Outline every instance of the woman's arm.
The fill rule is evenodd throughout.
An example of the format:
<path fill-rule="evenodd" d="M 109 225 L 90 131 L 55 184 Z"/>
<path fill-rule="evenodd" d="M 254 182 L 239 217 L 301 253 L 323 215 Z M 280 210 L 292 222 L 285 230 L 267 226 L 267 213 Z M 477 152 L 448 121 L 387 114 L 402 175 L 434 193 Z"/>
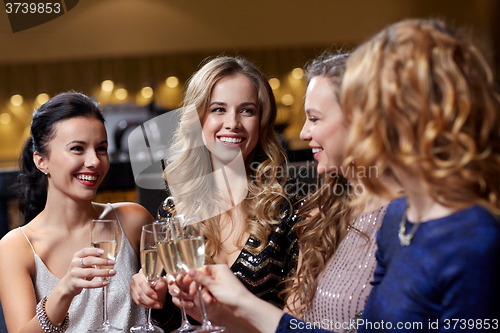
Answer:
<path fill-rule="evenodd" d="M 236 333 L 243 332 L 249 333 L 253 332 L 257 333 L 259 331 L 245 320 L 236 316 L 227 306 L 221 303 L 214 303 L 212 302 L 205 305 L 207 316 L 213 325 L 218 326 L 224 326 L 227 333 L 236 332 Z M 179 309 L 184 303 L 187 315 L 200 322 L 202 321 L 201 310 L 198 294 L 193 296 L 188 294 L 191 282 L 193 281 L 190 276 L 179 275 L 177 280 L 175 282 L 173 279 L 169 281 L 169 291 L 172 296 L 172 301 Z M 180 297 L 181 292 L 183 297 Z M 182 298 L 182 305 L 180 300 Z"/>
<path fill-rule="evenodd" d="M 295 332 L 308 333 L 325 333 L 329 332 L 321 329 L 311 329 L 303 322 L 283 312 L 279 309 L 255 296 L 248 291 L 225 265 L 205 266 L 205 274 L 192 270 L 188 273 L 195 281 L 205 286 L 204 291 L 204 301 L 208 304 L 219 302 L 228 306 L 237 318 L 241 318 L 249 323 L 262 333 L 291 333 Z M 196 287 L 193 283 L 190 287 L 191 295 L 195 291 Z"/>

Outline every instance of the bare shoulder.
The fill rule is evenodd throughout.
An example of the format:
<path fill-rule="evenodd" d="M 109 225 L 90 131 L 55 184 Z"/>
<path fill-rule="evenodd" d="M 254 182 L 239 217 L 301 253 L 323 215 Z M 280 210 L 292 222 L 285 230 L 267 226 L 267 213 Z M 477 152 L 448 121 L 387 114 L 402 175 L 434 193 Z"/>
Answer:
<path fill-rule="evenodd" d="M 112 204 L 116 210 L 120 217 L 122 221 L 128 220 L 143 221 L 145 222 L 140 224 L 151 223 L 155 220 L 152 216 L 144 207 L 139 204 L 130 202 L 123 202 L 117 203 Z"/>
<path fill-rule="evenodd" d="M 20 251 L 24 252 L 24 251 L 28 250 L 32 252 L 28 242 L 26 238 L 20 228 L 16 228 L 7 233 L 0 241 L 0 253 L 6 253 L 2 250 L 12 249 L 16 249 L 16 251 L 10 251 L 9 256 L 16 254 Z"/>
<path fill-rule="evenodd" d="M 121 222 L 126 224 L 130 221 L 137 221 L 137 223 L 141 223 L 141 220 L 145 222 L 141 224 L 150 223 L 154 220 L 150 213 L 142 206 L 138 204 L 130 202 L 123 202 L 117 203 L 107 204 L 97 203 L 93 202 L 93 206 L 102 218 L 112 218 L 116 212 Z"/>
<path fill-rule="evenodd" d="M 4 274 L 4 268 L 10 274 L 14 269 L 18 273 L 21 271 L 25 271 L 30 273 L 34 272 L 34 254 L 26 238 L 20 229 L 16 228 L 7 233 L 0 241 L 0 274 Z M 30 235 L 28 231 L 26 235 Z"/>

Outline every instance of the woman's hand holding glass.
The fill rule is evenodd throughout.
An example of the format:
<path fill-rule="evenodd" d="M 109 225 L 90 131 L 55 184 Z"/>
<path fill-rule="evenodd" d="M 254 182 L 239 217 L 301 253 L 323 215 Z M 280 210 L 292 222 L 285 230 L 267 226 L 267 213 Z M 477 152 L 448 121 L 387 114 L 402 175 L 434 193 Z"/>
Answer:
<path fill-rule="evenodd" d="M 109 278 L 117 273 L 113 269 L 115 262 L 115 260 L 100 257 L 104 252 L 103 250 L 89 247 L 76 252 L 73 256 L 70 266 L 66 275 L 61 280 L 60 286 L 66 290 L 61 290 L 63 294 L 70 295 L 73 297 L 77 295 L 85 288 L 101 288 L 109 284 Z"/>
<path fill-rule="evenodd" d="M 163 307 L 166 298 L 166 294 L 167 286 L 165 280 L 162 278 L 157 281 L 154 285 L 149 284 L 145 278 L 144 279 L 144 274 L 141 269 L 137 274 L 133 275 L 130 285 L 130 294 L 135 303 L 140 306 L 147 308 L 155 309 L 159 309 Z"/>
<path fill-rule="evenodd" d="M 173 279 L 169 280 L 168 285 L 168 289 L 171 296 L 173 304 L 180 308 L 180 307 L 184 307 L 187 314 L 198 322 L 202 322 L 203 318 L 199 294 L 198 295 L 199 285 L 194 282 L 192 277 L 188 273 L 178 274 L 175 280 Z M 227 312 L 223 303 L 217 302 L 211 294 L 204 289 L 202 289 L 202 297 L 207 315 L 209 317 L 216 321 L 226 322 L 227 318 Z M 196 270 L 190 270 L 191 273 L 199 272 Z M 203 267 L 200 271 L 204 271 Z"/>
<path fill-rule="evenodd" d="M 173 285 L 169 285 L 169 291 L 176 303 L 179 302 L 178 296 L 182 293 L 186 307 L 191 308 L 199 304 L 190 302 L 199 291 L 200 287 L 204 287 L 202 290 L 202 297 L 205 304 L 209 305 L 222 304 L 234 309 L 238 308 L 243 300 L 254 297 L 236 277 L 228 266 L 222 264 L 220 265 L 213 265 L 205 266 L 201 269 L 197 270 L 191 270 L 187 273 L 180 276 Z"/>
<path fill-rule="evenodd" d="M 213 304 L 224 305 L 232 311 L 236 317 L 247 322 L 252 328 L 262 333 L 274 333 L 283 314 L 282 310 L 265 301 L 260 299 L 247 290 L 244 286 L 235 276 L 227 265 L 213 265 L 206 266 L 200 270 L 191 270 L 183 277 L 183 281 L 179 285 L 185 286 L 189 284 L 189 294 L 194 295 L 199 288 L 203 287 L 202 291 L 203 299 L 207 304 Z M 197 283 L 201 287 L 196 287 Z"/>

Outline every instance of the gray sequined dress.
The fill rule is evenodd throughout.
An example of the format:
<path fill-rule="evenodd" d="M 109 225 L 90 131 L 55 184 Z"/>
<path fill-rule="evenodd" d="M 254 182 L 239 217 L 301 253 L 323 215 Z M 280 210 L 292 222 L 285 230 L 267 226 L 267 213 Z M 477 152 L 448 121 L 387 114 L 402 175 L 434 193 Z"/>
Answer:
<path fill-rule="evenodd" d="M 374 271 L 376 266 L 376 234 L 380 227 L 388 206 L 384 206 L 374 211 L 362 213 L 354 222 L 353 226 L 364 233 L 369 237 L 369 241 L 354 230 L 350 230 L 333 256 L 328 262 L 319 280 L 317 288 L 312 304 L 304 315 L 304 321 L 310 323 L 322 323 L 330 328 L 334 328 L 336 332 L 349 332 L 350 321 L 360 317 L 371 290 L 370 282 L 373 278 Z"/>

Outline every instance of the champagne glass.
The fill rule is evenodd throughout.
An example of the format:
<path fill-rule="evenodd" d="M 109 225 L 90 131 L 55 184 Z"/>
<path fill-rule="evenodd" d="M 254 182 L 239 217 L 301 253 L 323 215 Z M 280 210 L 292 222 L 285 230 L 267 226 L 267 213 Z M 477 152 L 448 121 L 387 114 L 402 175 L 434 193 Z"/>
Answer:
<path fill-rule="evenodd" d="M 203 267 L 205 263 L 205 248 L 204 239 L 201 230 L 201 224 L 196 218 L 186 219 L 180 215 L 179 220 L 181 227 L 180 237 L 177 243 L 177 247 L 181 266 L 187 272 L 191 269 L 199 269 Z M 216 333 L 225 331 L 225 327 L 221 326 L 213 326 L 207 317 L 206 311 L 201 292 L 202 287 L 199 285 L 198 293 L 202 316 L 202 326 L 196 331 L 201 332 L 209 332 Z"/>
<path fill-rule="evenodd" d="M 140 258 L 142 271 L 146 279 L 151 286 L 154 286 L 161 275 L 162 267 L 160 260 L 158 260 L 158 254 L 153 229 L 153 224 L 147 224 L 142 227 L 140 249 Z M 147 322 L 140 326 L 135 326 L 130 329 L 130 333 L 165 333 L 161 328 L 156 326 L 151 323 L 151 308 L 149 308 Z"/>
<path fill-rule="evenodd" d="M 104 252 L 100 257 L 108 259 L 115 260 L 117 255 L 117 243 L 118 225 L 117 220 L 92 220 L 90 225 L 91 231 L 91 247 L 98 248 L 104 250 Z M 118 328 L 111 326 L 107 314 L 107 286 L 103 286 L 103 321 L 100 327 L 87 331 L 90 332 L 105 332 L 109 333 L 120 332 L 125 332 Z M 113 266 L 100 266 L 99 269 L 112 269 Z M 110 277 L 102 277 L 103 280 L 108 280 Z"/>
<path fill-rule="evenodd" d="M 153 224 L 153 228 L 159 256 L 166 272 L 171 275 L 175 276 L 183 271 L 178 259 L 177 242 L 180 236 L 180 226 L 178 218 L 168 218 L 161 221 L 157 221 Z M 181 306 L 182 320 L 180 327 L 170 333 L 189 333 L 196 332 L 200 326 L 194 326 L 188 320 L 184 306 Z M 180 295 L 181 300 L 182 302 L 182 295 Z"/>

